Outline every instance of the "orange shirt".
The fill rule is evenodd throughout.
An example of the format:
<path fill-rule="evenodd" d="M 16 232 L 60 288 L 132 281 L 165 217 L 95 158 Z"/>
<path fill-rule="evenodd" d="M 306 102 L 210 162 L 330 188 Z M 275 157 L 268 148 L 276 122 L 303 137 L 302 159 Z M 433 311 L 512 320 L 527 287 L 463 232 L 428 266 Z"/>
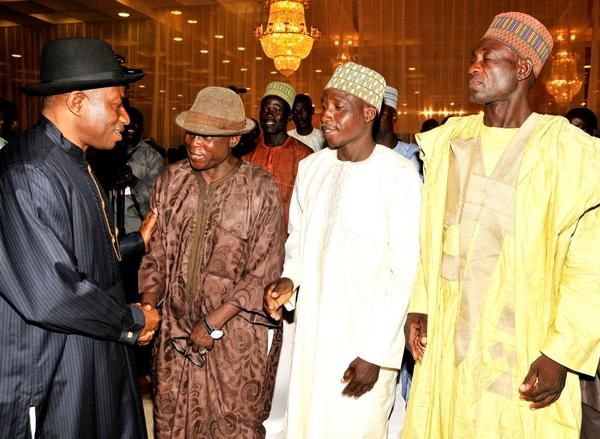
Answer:
<path fill-rule="evenodd" d="M 313 152 L 311 148 L 291 136 L 281 145 L 271 147 L 265 145 L 263 136 L 259 140 L 255 149 L 242 157 L 244 160 L 262 167 L 272 175 L 280 189 L 284 211 L 285 226 L 287 232 L 287 225 L 290 202 L 299 162 L 301 160 Z"/>

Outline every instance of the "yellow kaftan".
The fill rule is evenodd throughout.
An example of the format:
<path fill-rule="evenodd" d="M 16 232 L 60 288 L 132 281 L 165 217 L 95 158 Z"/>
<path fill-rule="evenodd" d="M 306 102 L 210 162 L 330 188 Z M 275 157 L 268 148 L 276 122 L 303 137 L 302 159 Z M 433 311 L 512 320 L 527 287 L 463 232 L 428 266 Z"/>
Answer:
<path fill-rule="evenodd" d="M 566 386 L 559 400 L 547 408 L 535 411 L 529 409 L 530 402 L 520 401 L 518 389 L 531 364 L 541 353 L 578 372 L 593 373 L 600 350 L 600 278 L 597 268 L 600 264 L 600 216 L 597 209 L 589 210 L 600 203 L 600 142 L 575 130 L 562 118 L 533 114 L 520 130 L 482 130 L 482 115 L 456 119 L 450 125 L 423 135 L 419 140 L 424 152 L 426 171 L 422 213 L 420 265 L 409 312 L 428 313 L 428 344 L 422 366 L 416 367 L 403 434 L 403 438 L 546 438 L 578 437 L 580 418 L 580 398 L 577 374 L 569 373 Z M 463 155 L 466 150 L 472 160 L 467 189 L 446 192 L 447 184 L 452 185 L 452 163 L 464 161 Z M 492 170 L 504 166 L 508 171 L 509 179 L 495 179 Z M 512 137 L 524 140 L 520 149 L 514 146 Z M 515 155 L 510 160 L 506 157 L 509 142 Z M 461 209 L 452 211 L 454 197 Z M 496 256 L 488 249 L 498 247 Z M 456 174 L 465 175 L 464 169 Z"/>

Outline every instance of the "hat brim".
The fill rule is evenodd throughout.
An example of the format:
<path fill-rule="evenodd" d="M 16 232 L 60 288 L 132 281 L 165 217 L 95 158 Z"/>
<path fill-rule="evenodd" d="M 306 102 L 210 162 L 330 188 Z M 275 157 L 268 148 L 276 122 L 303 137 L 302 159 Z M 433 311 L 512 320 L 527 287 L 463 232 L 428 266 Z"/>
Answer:
<path fill-rule="evenodd" d="M 196 134 L 207 136 L 232 136 L 244 134 L 253 130 L 256 124 L 252 119 L 248 118 L 245 119 L 245 125 L 242 129 L 234 130 L 222 129 L 207 125 L 198 123 L 190 123 L 186 121 L 189 111 L 184 111 L 177 116 L 175 121 L 178 126 L 189 132 Z"/>
<path fill-rule="evenodd" d="M 143 71 L 142 73 L 125 73 L 120 77 L 98 79 L 90 78 L 70 78 L 43 83 L 40 83 L 21 87 L 20 90 L 25 94 L 29 96 L 48 96 L 60 94 L 78 90 L 85 90 L 109 87 L 118 86 L 123 86 L 141 79 L 144 75 Z"/>

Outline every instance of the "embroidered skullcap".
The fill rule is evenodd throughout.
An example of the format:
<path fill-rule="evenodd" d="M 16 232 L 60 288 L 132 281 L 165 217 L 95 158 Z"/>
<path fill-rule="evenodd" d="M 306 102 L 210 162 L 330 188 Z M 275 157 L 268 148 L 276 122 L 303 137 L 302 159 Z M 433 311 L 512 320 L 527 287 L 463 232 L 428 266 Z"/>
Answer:
<path fill-rule="evenodd" d="M 294 88 L 290 85 L 286 83 L 277 81 L 273 81 L 267 85 L 264 93 L 263 98 L 267 96 L 275 96 L 279 97 L 289 104 L 290 110 L 293 106 L 294 101 L 296 94 Z"/>
<path fill-rule="evenodd" d="M 545 62 L 549 57 L 551 53 L 553 45 L 553 40 L 551 35 L 545 26 L 532 16 L 523 13 L 515 12 L 505 12 L 495 16 L 490 26 L 482 38 L 492 38 L 500 41 L 514 50 L 521 58 L 528 58 L 532 61 L 535 78 L 537 78 Z"/>
<path fill-rule="evenodd" d="M 398 96 L 398 92 L 396 88 L 390 86 L 386 86 L 384 89 L 384 98 L 383 103 L 395 109 L 397 109 Z"/>
<path fill-rule="evenodd" d="M 339 66 L 335 71 L 324 89 L 334 88 L 351 94 L 373 106 L 379 111 L 383 100 L 386 83 L 382 75 L 373 70 L 361 65 L 352 62 L 348 62 Z"/>

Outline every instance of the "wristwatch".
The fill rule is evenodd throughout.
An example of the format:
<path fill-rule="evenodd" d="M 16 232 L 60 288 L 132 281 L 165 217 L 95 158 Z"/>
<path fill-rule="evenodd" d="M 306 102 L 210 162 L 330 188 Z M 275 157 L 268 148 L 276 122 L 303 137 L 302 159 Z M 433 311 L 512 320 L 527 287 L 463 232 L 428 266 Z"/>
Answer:
<path fill-rule="evenodd" d="M 224 331 L 221 329 L 214 328 L 208 321 L 206 317 L 207 316 L 203 316 L 201 320 L 205 328 L 212 339 L 217 340 L 221 339 L 224 335 Z"/>

